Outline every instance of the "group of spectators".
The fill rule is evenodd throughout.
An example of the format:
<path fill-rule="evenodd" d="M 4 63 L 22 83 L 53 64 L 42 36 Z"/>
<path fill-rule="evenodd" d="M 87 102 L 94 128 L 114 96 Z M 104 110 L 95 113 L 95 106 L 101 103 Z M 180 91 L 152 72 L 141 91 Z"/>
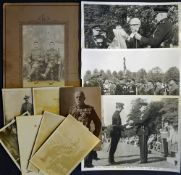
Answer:
<path fill-rule="evenodd" d="M 90 87 L 99 86 L 101 89 L 102 95 L 179 95 L 179 86 L 178 81 L 174 79 L 170 79 L 167 83 L 165 83 L 159 80 L 155 81 L 155 82 L 151 80 L 141 80 L 138 82 L 134 79 L 125 79 L 125 78 L 115 81 L 107 80 L 109 79 L 104 80 L 98 77 L 96 78 L 90 79 L 86 81 L 85 80 L 84 86 L 86 87 Z"/>

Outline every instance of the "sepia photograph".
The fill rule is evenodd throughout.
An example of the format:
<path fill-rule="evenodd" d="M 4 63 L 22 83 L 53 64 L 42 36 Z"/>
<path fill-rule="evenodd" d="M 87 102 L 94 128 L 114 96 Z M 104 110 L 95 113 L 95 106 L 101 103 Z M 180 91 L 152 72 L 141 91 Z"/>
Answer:
<path fill-rule="evenodd" d="M 87 168 L 83 166 L 83 170 L 144 170 L 167 171 L 180 172 L 180 140 L 179 133 L 180 135 L 179 102 L 179 98 L 174 97 L 160 96 L 116 96 L 102 96 L 102 110 L 103 115 L 102 124 L 102 150 L 97 151 L 98 159 L 93 161 L 93 168 Z"/>
<path fill-rule="evenodd" d="M 94 135 L 85 127 L 72 116 L 68 115 L 65 119 L 57 128 L 41 147 L 34 155 L 30 160 L 30 162 L 38 168 L 43 174 L 50 175 L 66 175 L 71 174 L 71 173 L 74 169 L 89 152 L 98 144 L 100 140 Z"/>
<path fill-rule="evenodd" d="M 18 88 L 14 89 L 2 89 L 3 104 L 4 116 L 4 125 L 8 124 L 12 120 L 17 116 L 24 115 L 33 115 L 34 113 L 33 107 L 32 92 L 31 88 Z"/>
<path fill-rule="evenodd" d="M 36 115 L 40 115 L 43 114 L 44 111 L 53 112 L 51 113 L 59 114 L 59 87 L 44 87 L 40 88 L 33 88 L 33 96 L 34 112 Z"/>
<path fill-rule="evenodd" d="M 179 36 L 178 3 L 137 3 L 109 2 L 82 2 L 81 5 L 82 8 L 81 13 L 82 19 L 81 23 L 82 31 L 82 48 L 99 49 L 124 49 L 155 48 L 170 48 L 179 46 Z"/>
<path fill-rule="evenodd" d="M 0 130 L 0 143 L 4 148 L 17 167 L 20 169 L 20 158 L 19 153 L 18 140 L 17 135 L 16 122 L 17 121 L 13 120 L 11 122 L 2 128 Z"/>
<path fill-rule="evenodd" d="M 60 114 L 66 117 L 69 113 L 70 114 L 79 121 L 91 131 L 95 136 L 99 137 L 101 132 L 101 96 L 100 89 L 97 87 L 77 87 L 75 88 L 61 88 L 60 91 Z M 97 156 L 96 149 L 94 150 L 93 149 L 85 159 L 85 164 L 88 168 L 92 166 L 93 156 L 96 160 Z M 101 149 L 98 145 L 97 149 Z"/>
<path fill-rule="evenodd" d="M 65 24 L 55 25 L 22 25 L 22 42 L 23 40 L 22 46 L 23 68 L 22 72 L 23 76 L 23 87 L 31 87 L 44 86 L 48 85 L 57 86 L 64 85 L 64 66 L 65 44 Z"/>
<path fill-rule="evenodd" d="M 94 50 L 82 49 L 82 66 L 81 70 L 82 86 L 87 87 L 93 87 L 97 86 L 101 88 L 101 94 L 104 95 L 175 95 L 179 96 L 180 86 L 180 67 L 181 63 L 180 58 L 180 49 L 168 49 L 160 50 L 156 49 L 152 50 L 146 49 L 141 52 L 138 50 L 97 50 L 99 49 Z"/>

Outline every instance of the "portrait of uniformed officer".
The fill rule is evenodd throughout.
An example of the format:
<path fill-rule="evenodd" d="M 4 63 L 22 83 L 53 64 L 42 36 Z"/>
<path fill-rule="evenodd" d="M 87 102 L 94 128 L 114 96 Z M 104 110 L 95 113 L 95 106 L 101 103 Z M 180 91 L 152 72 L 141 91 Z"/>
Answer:
<path fill-rule="evenodd" d="M 110 164 L 114 164 L 115 162 L 114 157 L 115 151 L 116 153 L 117 146 L 119 142 L 121 135 L 122 130 L 121 132 L 122 128 L 123 130 L 122 125 L 122 123 L 120 115 L 121 112 L 124 108 L 124 104 L 122 103 L 116 103 L 116 109 L 112 117 L 112 127 L 110 133 L 111 140 L 109 154 L 109 162 Z"/>
<path fill-rule="evenodd" d="M 157 14 L 155 18 L 155 19 L 157 22 L 157 26 L 155 30 L 151 36 L 149 38 L 142 36 L 138 33 L 135 34 L 135 38 L 138 40 L 139 40 L 144 44 L 152 47 L 153 48 L 158 48 L 162 47 L 166 48 L 170 47 L 171 42 L 173 37 L 173 27 L 172 23 L 168 20 L 168 8 L 164 7 L 157 7 L 153 9 Z"/>
<path fill-rule="evenodd" d="M 52 40 L 49 44 L 49 48 L 46 52 L 45 57 L 45 63 L 47 64 L 46 69 L 44 73 L 42 75 L 43 78 L 46 79 L 47 79 L 49 75 L 49 79 L 51 80 L 58 80 L 60 77 L 59 72 L 59 68 L 63 69 L 62 68 L 62 63 L 60 55 L 58 49 L 55 48 L 55 44 Z"/>
<path fill-rule="evenodd" d="M 74 95 L 74 97 L 75 105 L 74 105 L 69 109 L 69 113 L 79 121 L 83 123 L 89 130 L 93 132 L 94 135 L 98 137 L 100 133 L 101 127 L 101 122 L 96 112 L 92 106 L 85 104 L 86 97 L 83 91 L 76 91 Z M 93 167 L 92 160 L 94 158 L 95 152 L 93 151 L 91 151 L 85 159 L 85 167 Z M 94 131 L 92 131 L 91 124 L 92 121 L 94 125 Z"/>
<path fill-rule="evenodd" d="M 29 102 L 30 96 L 26 95 L 24 97 L 25 102 L 23 103 L 21 107 L 20 114 L 21 115 L 27 112 L 28 114 L 33 115 L 33 107 L 32 103 Z"/>
<path fill-rule="evenodd" d="M 28 58 L 28 62 L 30 65 L 30 71 L 28 77 L 27 77 L 29 81 L 38 80 L 40 79 L 40 73 L 44 65 L 45 60 L 44 59 L 44 55 L 42 50 L 39 46 L 39 42 L 38 41 L 34 41 L 33 46 L 33 47 L 30 52 L 30 55 L 29 53 L 27 60 Z"/>

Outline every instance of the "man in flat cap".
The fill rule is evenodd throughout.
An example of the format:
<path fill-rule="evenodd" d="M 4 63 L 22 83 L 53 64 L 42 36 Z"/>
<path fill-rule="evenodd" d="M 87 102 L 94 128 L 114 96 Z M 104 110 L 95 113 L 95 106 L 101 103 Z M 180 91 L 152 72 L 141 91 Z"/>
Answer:
<path fill-rule="evenodd" d="M 112 126 L 110 134 L 111 140 L 109 154 L 109 162 L 110 164 L 114 164 L 115 163 L 114 159 L 114 155 L 116 151 L 117 147 L 118 144 L 121 136 L 121 132 L 123 132 L 120 130 L 124 129 L 122 127 L 122 123 L 120 115 L 121 112 L 124 108 L 124 104 L 122 103 L 116 103 L 116 110 L 113 115 L 112 118 Z"/>
<path fill-rule="evenodd" d="M 69 114 L 70 114 L 79 121 L 83 123 L 90 131 L 91 129 L 91 122 L 93 122 L 94 126 L 95 130 L 94 128 L 93 134 L 98 137 L 99 137 L 100 132 L 101 128 L 101 122 L 97 114 L 92 106 L 85 104 L 85 99 L 86 99 L 85 95 L 83 91 L 76 91 L 74 95 L 75 101 L 75 105 L 70 108 L 69 110 Z M 91 151 L 85 159 L 85 167 L 93 167 L 92 162 L 93 157 L 94 159 L 95 152 L 93 151 Z"/>
<path fill-rule="evenodd" d="M 21 107 L 20 114 L 21 115 L 27 112 L 30 114 L 28 115 L 33 115 L 33 105 L 29 102 L 30 96 L 26 95 L 24 97 L 25 102 L 23 103 Z"/>
<path fill-rule="evenodd" d="M 155 19 L 157 22 L 157 26 L 154 32 L 153 31 L 153 35 L 148 38 L 140 35 L 139 33 L 135 34 L 135 38 L 141 42 L 142 44 L 150 46 L 153 48 L 158 48 L 162 47 L 167 48 L 165 47 L 170 47 L 171 41 L 172 41 L 173 33 L 173 26 L 171 22 L 169 21 L 167 17 L 168 13 L 168 9 L 165 7 L 157 7 L 153 10 L 158 13 L 157 14 Z"/>

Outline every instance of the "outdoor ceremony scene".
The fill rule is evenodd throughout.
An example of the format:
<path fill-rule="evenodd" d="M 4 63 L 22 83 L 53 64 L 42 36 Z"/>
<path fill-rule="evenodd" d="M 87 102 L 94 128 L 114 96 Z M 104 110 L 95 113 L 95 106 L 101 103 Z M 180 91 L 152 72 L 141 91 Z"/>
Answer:
<path fill-rule="evenodd" d="M 160 50 L 156 49 L 152 50 L 148 49 L 140 51 L 138 50 L 91 50 L 83 49 L 82 54 L 82 69 L 81 71 L 82 85 L 86 87 L 90 87 L 99 86 L 101 89 L 101 94 L 104 95 L 179 95 L 180 78 L 180 74 L 179 65 L 181 64 L 179 58 L 180 49 L 172 49 Z"/>
<path fill-rule="evenodd" d="M 93 162 L 93 167 L 85 170 L 122 170 L 126 169 L 137 170 L 155 170 L 180 172 L 180 156 L 179 123 L 180 123 L 178 114 L 179 104 L 178 105 L 179 99 L 175 98 L 156 96 L 102 96 L 103 119 L 102 122 L 102 149 L 97 152 L 97 158 Z"/>
<path fill-rule="evenodd" d="M 83 2 L 82 5 L 82 48 L 103 49 L 128 49 L 132 48 L 136 49 L 141 48 L 163 48 L 178 47 L 179 43 L 178 38 L 179 31 L 178 12 L 178 4 L 170 3 L 149 4 L 143 3 L 134 3 L 108 2 Z"/>

